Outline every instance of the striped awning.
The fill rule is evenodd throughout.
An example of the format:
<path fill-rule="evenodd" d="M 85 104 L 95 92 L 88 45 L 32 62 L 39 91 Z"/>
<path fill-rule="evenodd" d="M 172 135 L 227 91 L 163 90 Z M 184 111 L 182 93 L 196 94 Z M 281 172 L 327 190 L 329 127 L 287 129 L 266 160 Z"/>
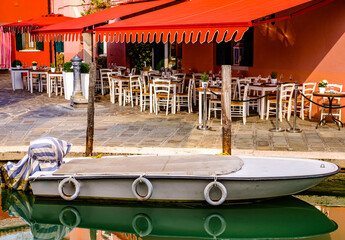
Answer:
<path fill-rule="evenodd" d="M 249 27 L 269 21 L 275 21 L 290 18 L 314 7 L 330 2 L 331 0 L 320 1 L 302 0 L 291 0 L 287 1 L 275 0 L 204 0 L 189 0 L 179 4 L 135 17 L 96 28 L 97 39 L 101 40 L 105 37 L 106 41 L 115 42 L 158 42 L 162 41 L 163 43 L 170 42 L 187 43 L 220 41 L 240 40 Z M 276 18 L 274 14 L 306 3 L 307 6 L 301 6 L 296 12 Z"/>

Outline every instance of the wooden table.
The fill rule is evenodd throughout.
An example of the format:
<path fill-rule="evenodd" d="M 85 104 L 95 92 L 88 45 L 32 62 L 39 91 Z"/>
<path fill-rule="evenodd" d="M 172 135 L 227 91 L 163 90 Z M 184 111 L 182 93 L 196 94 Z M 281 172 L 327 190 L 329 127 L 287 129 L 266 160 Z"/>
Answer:
<path fill-rule="evenodd" d="M 329 118 L 330 118 L 337 124 L 338 128 L 339 131 L 340 129 L 340 124 L 342 128 L 343 127 L 343 123 L 338 119 L 333 116 L 332 110 L 332 106 L 334 98 L 340 98 L 345 97 L 345 93 L 332 93 L 328 92 L 326 93 L 314 92 L 313 94 L 314 96 L 323 97 L 327 97 L 329 101 L 328 109 L 329 109 L 327 116 L 320 120 L 321 121 L 317 124 L 316 129 L 323 124 L 326 124 L 326 120 Z"/>
<path fill-rule="evenodd" d="M 202 104 L 203 106 L 203 100 L 204 88 L 200 87 L 199 87 L 195 90 L 199 92 L 199 124 L 202 124 L 202 120 L 203 118 L 202 113 L 203 115 L 203 109 Z M 208 87 L 206 90 L 206 94 L 214 94 L 211 92 L 213 92 L 221 94 L 221 88 L 215 87 Z M 206 105 L 205 107 L 207 107 Z"/>

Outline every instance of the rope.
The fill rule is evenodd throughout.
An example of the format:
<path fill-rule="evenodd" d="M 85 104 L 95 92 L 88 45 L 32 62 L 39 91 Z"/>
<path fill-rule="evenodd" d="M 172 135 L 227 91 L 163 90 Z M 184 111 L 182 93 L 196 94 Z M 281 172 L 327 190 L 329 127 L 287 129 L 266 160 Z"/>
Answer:
<path fill-rule="evenodd" d="M 263 96 L 258 97 L 254 99 L 244 100 L 232 100 L 230 101 L 237 102 L 247 102 L 256 101 L 260 99 L 268 96 L 272 94 L 272 92 L 269 92 L 269 93 Z M 221 95 L 219 94 L 217 94 L 211 90 L 208 90 L 208 91 L 217 96 Z"/>
<path fill-rule="evenodd" d="M 338 109 L 345 108 L 345 106 L 340 106 L 332 107 L 334 106 L 330 107 L 331 106 L 327 105 L 322 104 L 322 105 L 317 103 L 310 99 L 306 96 L 300 91 L 298 92 L 306 99 L 312 103 L 316 105 L 324 108 L 333 109 Z"/>

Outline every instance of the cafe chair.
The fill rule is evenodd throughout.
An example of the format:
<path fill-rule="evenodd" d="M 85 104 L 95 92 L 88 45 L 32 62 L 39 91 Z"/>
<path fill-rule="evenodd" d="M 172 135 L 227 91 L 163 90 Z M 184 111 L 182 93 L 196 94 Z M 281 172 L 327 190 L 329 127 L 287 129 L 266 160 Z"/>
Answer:
<path fill-rule="evenodd" d="M 302 120 L 304 120 L 305 116 L 306 113 L 308 117 L 310 119 L 311 119 L 311 115 L 312 109 L 313 104 L 302 96 L 302 95 L 298 95 L 297 100 L 297 108 L 296 110 Z M 302 88 L 302 92 L 303 94 L 304 95 L 311 100 L 313 100 L 313 92 L 314 92 L 316 87 L 316 83 L 303 83 Z M 294 106 L 294 97 L 292 100 L 292 106 Z"/>
<path fill-rule="evenodd" d="M 141 111 L 145 111 L 146 107 L 146 104 L 150 104 L 150 94 L 146 85 L 145 78 L 142 76 L 139 77 L 140 87 L 140 105 Z"/>
<path fill-rule="evenodd" d="M 113 80 L 112 77 L 113 76 L 117 76 L 120 74 L 117 72 L 107 72 L 107 77 L 109 86 L 110 98 L 111 103 L 115 104 L 115 97 L 120 95 L 119 89 L 118 82 Z"/>
<path fill-rule="evenodd" d="M 101 85 L 101 94 L 104 95 L 105 93 L 105 89 L 109 89 L 109 83 L 108 76 L 108 72 L 112 72 L 112 69 L 100 69 L 100 73 Z"/>
<path fill-rule="evenodd" d="M 231 101 L 231 107 L 230 105 L 231 113 L 230 120 L 234 117 L 239 117 L 243 119 L 243 123 L 245 126 L 246 122 L 246 118 L 247 114 L 248 104 L 247 102 L 243 102 Z M 243 88 L 243 93 L 241 96 L 240 100 L 244 100 L 244 101 L 248 99 L 248 93 L 249 85 L 248 83 L 244 83 L 238 88 L 242 91 Z"/>
<path fill-rule="evenodd" d="M 286 117 L 288 121 L 290 120 L 292 103 L 292 97 L 294 90 L 295 84 L 283 84 L 280 86 L 279 99 L 279 107 L 278 111 L 279 115 L 278 116 L 280 121 L 282 122 L 282 117 L 286 115 Z M 267 99 L 267 105 L 266 120 L 268 120 L 270 114 L 276 114 L 277 102 L 277 96 L 269 96 Z"/>
<path fill-rule="evenodd" d="M 331 90 L 335 92 L 342 92 L 343 85 L 335 84 L 328 84 L 326 90 L 329 91 Z M 332 109 L 332 114 L 334 117 L 338 117 L 338 120 L 341 121 L 341 108 L 337 108 L 339 109 Z M 319 119 L 322 119 L 328 115 L 329 111 L 330 110 L 322 107 L 321 112 L 321 118 Z M 340 98 L 335 97 L 332 103 L 332 106 L 337 107 L 341 106 L 340 105 Z M 328 98 L 324 96 L 323 101 L 323 105 L 329 106 Z"/>
<path fill-rule="evenodd" d="M 134 76 L 130 76 L 129 87 L 128 89 L 124 89 L 124 99 L 123 104 L 125 107 L 126 103 L 131 103 L 131 106 L 134 107 L 134 100 L 136 101 L 136 105 L 138 105 L 140 96 L 140 86 L 139 75 L 132 75 Z"/>
<path fill-rule="evenodd" d="M 173 95 L 171 92 L 171 84 L 169 80 L 161 79 L 157 79 L 153 80 L 154 97 L 155 111 L 156 115 L 157 115 L 161 107 L 165 107 L 166 111 L 166 115 L 168 115 L 169 109 L 170 107 L 172 110 L 173 104 Z"/>
<path fill-rule="evenodd" d="M 177 110 L 180 111 L 180 108 L 183 107 L 187 107 L 188 109 L 188 113 L 190 113 L 194 110 L 192 110 L 192 105 L 193 87 L 193 79 L 190 79 L 189 82 L 188 86 L 185 93 L 178 93 L 176 94 Z"/>

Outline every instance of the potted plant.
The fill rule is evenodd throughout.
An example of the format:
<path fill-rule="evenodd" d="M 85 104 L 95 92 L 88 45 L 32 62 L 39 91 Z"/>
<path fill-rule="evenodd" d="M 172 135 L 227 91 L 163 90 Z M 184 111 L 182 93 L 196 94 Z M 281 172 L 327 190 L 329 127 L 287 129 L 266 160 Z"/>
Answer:
<path fill-rule="evenodd" d="M 277 82 L 277 77 L 278 73 L 274 71 L 272 71 L 270 77 L 271 75 L 271 82 L 272 84 L 276 84 Z"/>
<path fill-rule="evenodd" d="M 22 64 L 20 60 L 13 60 L 12 64 L 10 65 L 13 67 L 15 67 L 19 69 L 22 65 Z"/>
<path fill-rule="evenodd" d="M 35 70 L 37 69 L 37 62 L 35 61 L 32 62 L 33 68 L 32 66 L 33 70 Z"/>
<path fill-rule="evenodd" d="M 74 82 L 73 73 L 72 62 L 65 62 L 63 66 L 63 76 L 65 95 L 65 99 L 69 100 L 73 93 L 74 87 Z M 85 98 L 88 99 L 89 78 L 89 68 L 88 64 L 82 62 L 80 71 L 81 73 L 81 81 L 82 93 Z"/>
<path fill-rule="evenodd" d="M 201 78 L 202 84 L 202 88 L 207 88 L 209 77 L 209 75 L 205 72 L 200 76 Z"/>
<path fill-rule="evenodd" d="M 54 73 L 56 71 L 55 64 L 54 63 L 50 63 L 51 71 L 52 72 Z"/>
<path fill-rule="evenodd" d="M 325 79 L 321 80 L 318 84 L 320 94 L 321 93 L 325 93 L 325 90 L 328 84 L 328 81 Z"/>

